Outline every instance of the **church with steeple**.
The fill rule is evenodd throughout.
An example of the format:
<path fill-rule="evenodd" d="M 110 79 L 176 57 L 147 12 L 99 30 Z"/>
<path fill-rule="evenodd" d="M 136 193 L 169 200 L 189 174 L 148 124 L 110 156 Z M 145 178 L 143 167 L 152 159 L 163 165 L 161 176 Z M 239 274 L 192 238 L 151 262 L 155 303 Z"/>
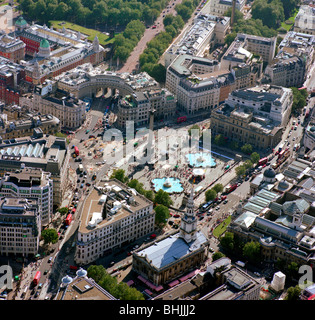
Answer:
<path fill-rule="evenodd" d="M 162 285 L 171 287 L 175 283 L 179 283 L 188 277 L 186 275 L 197 272 L 207 258 L 209 253 L 209 239 L 204 235 L 202 231 L 198 229 L 197 219 L 194 208 L 194 196 L 193 186 L 186 207 L 186 211 L 182 213 L 180 227 L 178 232 L 171 235 L 162 236 L 146 246 L 134 251 L 133 256 L 133 270 L 143 278 L 152 283 L 152 287 L 160 288 Z"/>

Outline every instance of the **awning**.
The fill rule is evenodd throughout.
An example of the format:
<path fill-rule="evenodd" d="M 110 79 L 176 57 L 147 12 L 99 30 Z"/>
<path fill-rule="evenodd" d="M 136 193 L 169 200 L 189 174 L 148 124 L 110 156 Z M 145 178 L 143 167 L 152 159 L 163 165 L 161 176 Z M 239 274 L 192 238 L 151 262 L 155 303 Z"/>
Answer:
<path fill-rule="evenodd" d="M 168 284 L 169 287 L 172 287 L 180 283 L 179 280 L 175 279 L 177 280 L 175 280 Z"/>
<path fill-rule="evenodd" d="M 134 283 L 134 281 L 133 280 L 129 280 L 126 284 L 129 286 L 133 285 Z"/>

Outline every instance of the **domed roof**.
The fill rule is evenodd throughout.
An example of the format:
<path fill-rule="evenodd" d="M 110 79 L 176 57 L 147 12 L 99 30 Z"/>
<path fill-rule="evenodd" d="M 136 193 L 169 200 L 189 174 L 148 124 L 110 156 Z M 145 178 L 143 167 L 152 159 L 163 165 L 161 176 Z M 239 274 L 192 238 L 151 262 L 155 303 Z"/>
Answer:
<path fill-rule="evenodd" d="M 22 26 L 27 24 L 26 20 L 21 16 L 17 19 L 17 20 L 15 24 L 17 26 Z"/>
<path fill-rule="evenodd" d="M 66 285 L 70 284 L 73 280 L 69 275 L 66 275 L 66 276 L 62 278 L 62 284 Z"/>
<path fill-rule="evenodd" d="M 40 47 L 43 48 L 49 48 L 50 46 L 49 42 L 45 39 L 42 39 L 40 43 Z"/>
<path fill-rule="evenodd" d="M 276 172 L 271 168 L 269 168 L 265 170 L 264 173 L 264 177 L 269 178 L 275 178 L 276 174 Z"/>
<path fill-rule="evenodd" d="M 284 190 L 285 189 L 289 188 L 290 185 L 289 184 L 286 180 L 282 180 L 281 182 L 280 180 L 279 187 L 279 188 Z"/>
<path fill-rule="evenodd" d="M 312 126 L 310 129 L 311 132 L 315 132 L 315 126 Z"/>
<path fill-rule="evenodd" d="M 81 268 L 76 272 L 76 275 L 79 277 L 83 277 L 87 275 L 87 271 L 85 269 Z"/>

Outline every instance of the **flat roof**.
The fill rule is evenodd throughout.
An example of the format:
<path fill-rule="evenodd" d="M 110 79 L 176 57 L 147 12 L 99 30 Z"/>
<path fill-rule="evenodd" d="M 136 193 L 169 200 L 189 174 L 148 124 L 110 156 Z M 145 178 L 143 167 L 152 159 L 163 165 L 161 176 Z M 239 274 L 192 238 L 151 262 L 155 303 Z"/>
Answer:
<path fill-rule="evenodd" d="M 113 189 L 110 191 L 103 191 L 107 194 L 119 190 L 125 194 L 133 197 L 136 202 L 131 202 L 126 205 L 122 205 L 120 209 L 114 214 L 107 212 L 107 216 L 100 222 L 96 226 L 96 228 L 101 228 L 122 219 L 147 206 L 152 203 L 144 197 L 139 194 L 135 195 L 128 191 L 129 188 L 125 185 L 117 180 L 113 179 L 106 182 L 106 186 L 103 190 L 107 187 L 111 187 Z M 101 212 L 102 214 L 104 208 L 107 204 L 103 202 L 100 202 L 100 200 L 104 194 L 101 190 L 104 187 L 98 186 L 92 189 L 85 201 L 83 207 L 81 219 L 81 223 L 79 228 L 79 232 L 86 233 L 95 230 L 95 227 L 89 227 L 89 222 L 92 218 L 94 212 Z M 117 202 L 122 200 L 115 199 L 115 201 L 111 200 L 107 197 L 107 203 L 110 201 Z"/>

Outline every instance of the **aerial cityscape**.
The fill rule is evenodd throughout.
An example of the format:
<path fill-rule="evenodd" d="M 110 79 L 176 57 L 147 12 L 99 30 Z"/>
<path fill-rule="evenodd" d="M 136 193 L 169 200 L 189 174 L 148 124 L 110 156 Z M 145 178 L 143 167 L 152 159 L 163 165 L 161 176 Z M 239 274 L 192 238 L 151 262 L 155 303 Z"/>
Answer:
<path fill-rule="evenodd" d="M 120 315 L 134 314 L 149 317 L 161 310 L 154 310 L 149 300 L 194 302 L 208 300 L 315 300 L 315 286 L 313 279 L 315 254 L 315 0 L 154 0 L 150 1 L 104 0 L 0 0 L 0 300 L 117 300 L 129 302 L 118 311 Z M 186 316 L 195 314 L 193 308 L 182 306 L 171 310 L 169 304 L 163 314 Z M 141 309 L 131 308 L 134 300 L 146 300 L 148 307 Z"/>

